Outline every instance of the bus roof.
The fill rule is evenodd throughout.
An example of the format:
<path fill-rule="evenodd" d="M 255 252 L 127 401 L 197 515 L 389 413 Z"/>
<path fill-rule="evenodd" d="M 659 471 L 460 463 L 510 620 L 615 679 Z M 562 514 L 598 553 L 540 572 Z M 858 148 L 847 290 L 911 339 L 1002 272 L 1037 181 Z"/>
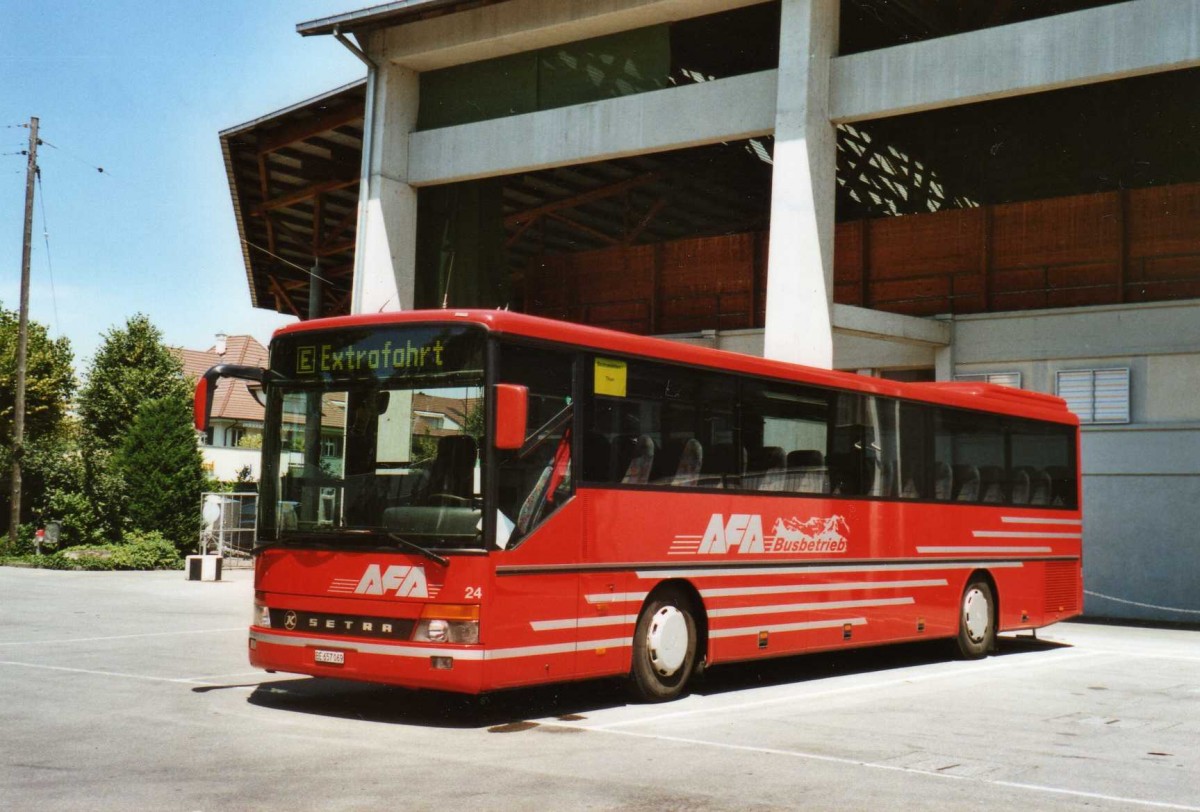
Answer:
<path fill-rule="evenodd" d="M 312 331 L 435 322 L 463 324 L 471 322 L 497 333 L 576 346 L 599 351 L 755 375 L 815 385 L 1077 425 L 1079 419 L 1067 409 L 1064 401 L 1056 396 L 992 384 L 963 382 L 905 383 L 789 363 L 653 337 L 637 335 L 507 311 L 468 309 L 464 310 L 410 310 L 336 317 L 298 322 L 276 330 L 274 338 Z"/>

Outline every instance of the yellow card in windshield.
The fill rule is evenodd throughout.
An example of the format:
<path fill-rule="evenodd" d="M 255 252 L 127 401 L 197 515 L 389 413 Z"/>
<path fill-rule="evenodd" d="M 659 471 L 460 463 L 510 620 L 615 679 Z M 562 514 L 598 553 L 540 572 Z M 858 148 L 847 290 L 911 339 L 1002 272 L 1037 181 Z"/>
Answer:
<path fill-rule="evenodd" d="M 612 359 L 596 358 L 594 365 L 594 394 L 621 397 L 626 397 L 627 367 L 626 362 Z"/>

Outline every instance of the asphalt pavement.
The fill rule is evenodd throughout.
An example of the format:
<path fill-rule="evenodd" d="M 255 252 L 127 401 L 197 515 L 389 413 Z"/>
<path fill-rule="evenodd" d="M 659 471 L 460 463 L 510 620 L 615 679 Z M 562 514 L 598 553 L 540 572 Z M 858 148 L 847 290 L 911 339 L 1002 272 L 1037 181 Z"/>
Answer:
<path fill-rule="evenodd" d="M 982 661 L 957 662 L 938 644 L 906 645 L 713 668 L 688 697 L 663 705 L 631 705 L 616 681 L 590 682 L 471 698 L 254 671 L 245 660 L 252 591 L 250 571 L 229 571 L 222 583 L 188 582 L 181 573 L 76 573 L 0 567 L 0 810 L 430 809 L 871 810 L 887 809 L 1092 810 L 1149 809 L 1200 810 L 1200 632 L 1064 623 L 1031 636 L 1005 636 L 999 654 Z"/>

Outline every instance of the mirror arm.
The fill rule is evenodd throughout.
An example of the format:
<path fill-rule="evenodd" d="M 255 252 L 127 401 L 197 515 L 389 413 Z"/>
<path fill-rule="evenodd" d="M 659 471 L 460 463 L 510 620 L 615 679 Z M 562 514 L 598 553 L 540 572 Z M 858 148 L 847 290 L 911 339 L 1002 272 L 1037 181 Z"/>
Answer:
<path fill-rule="evenodd" d="M 211 421 L 212 403 L 218 380 L 223 377 L 227 377 L 265 384 L 269 380 L 273 380 L 277 376 L 260 367 L 228 364 L 219 364 L 206 371 L 197 384 L 195 402 L 195 426 L 198 431 L 206 431 Z"/>

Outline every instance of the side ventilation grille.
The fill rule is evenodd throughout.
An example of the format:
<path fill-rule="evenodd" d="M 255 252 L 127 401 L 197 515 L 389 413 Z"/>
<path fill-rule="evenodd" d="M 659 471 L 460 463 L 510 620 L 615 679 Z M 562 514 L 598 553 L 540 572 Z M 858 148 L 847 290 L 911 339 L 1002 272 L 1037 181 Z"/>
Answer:
<path fill-rule="evenodd" d="M 1075 612 L 1079 610 L 1078 564 L 1074 562 L 1047 562 L 1045 572 L 1045 612 L 1052 614 L 1057 613 Z"/>

